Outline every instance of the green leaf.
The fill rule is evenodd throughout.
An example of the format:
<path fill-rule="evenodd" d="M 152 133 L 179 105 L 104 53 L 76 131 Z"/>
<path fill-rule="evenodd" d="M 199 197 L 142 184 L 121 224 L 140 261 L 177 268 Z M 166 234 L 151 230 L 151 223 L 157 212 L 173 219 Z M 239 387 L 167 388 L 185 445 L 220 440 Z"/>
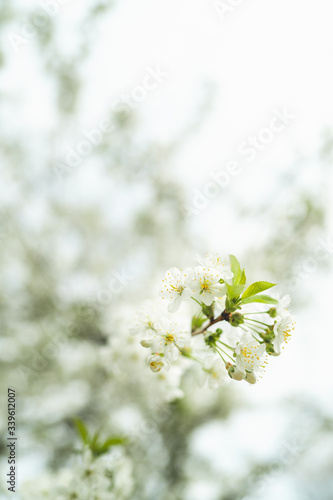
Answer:
<path fill-rule="evenodd" d="M 124 445 L 127 441 L 127 439 L 123 437 L 110 437 L 101 445 L 100 449 L 106 450 L 113 446 L 120 445 Z"/>
<path fill-rule="evenodd" d="M 257 303 L 276 304 L 279 302 L 275 299 L 267 295 L 261 294 L 263 295 L 257 295 L 246 298 L 241 300 L 241 304 L 245 305 L 245 304 L 257 302 Z"/>
<path fill-rule="evenodd" d="M 227 312 L 231 313 L 236 311 L 239 309 L 241 309 L 241 302 L 240 298 L 236 298 L 231 300 L 230 301 L 227 295 L 226 297 L 225 308 L 226 312 Z"/>
<path fill-rule="evenodd" d="M 88 430 L 82 420 L 75 418 L 73 421 L 77 431 L 82 440 L 84 444 L 88 444 L 89 442 Z"/>
<path fill-rule="evenodd" d="M 93 436 L 89 437 L 88 431 L 84 423 L 80 419 L 76 418 L 73 421 L 78 432 L 84 444 L 89 446 L 90 449 L 95 457 L 107 452 L 110 447 L 118 445 L 123 445 L 127 443 L 127 438 L 119 436 L 109 436 L 104 442 L 100 442 L 100 432 L 95 432 Z"/>
<path fill-rule="evenodd" d="M 203 324 L 207 321 L 207 317 L 203 315 L 201 313 L 198 315 L 196 315 L 192 317 L 192 332 L 193 332 L 201 328 Z"/>
<path fill-rule="evenodd" d="M 246 284 L 246 278 L 245 269 L 243 269 L 240 279 L 239 284 L 244 285 Z"/>
<path fill-rule="evenodd" d="M 91 445 L 93 446 L 97 445 L 98 440 L 99 436 L 99 432 L 97 431 L 96 431 L 93 436 L 91 440 Z"/>
<path fill-rule="evenodd" d="M 91 445 L 92 452 L 93 452 L 95 456 L 99 456 L 105 453 L 113 446 L 119 445 L 123 445 L 127 442 L 126 438 L 120 437 L 108 437 L 104 442 L 99 444 L 100 443 L 95 442 L 94 445 L 95 446 Z"/>
<path fill-rule="evenodd" d="M 257 294 L 272 287 L 277 285 L 266 281 L 260 281 L 252 284 L 246 289 L 242 296 L 242 300 Z"/>
<path fill-rule="evenodd" d="M 208 319 L 214 318 L 214 301 L 212 304 L 208 306 L 204 304 L 202 306 L 202 312 Z"/>
<path fill-rule="evenodd" d="M 230 300 L 232 300 L 238 298 L 244 288 L 244 285 L 231 285 L 227 284 L 227 294 Z"/>
<path fill-rule="evenodd" d="M 240 281 L 242 275 L 242 271 L 239 263 L 237 259 L 234 255 L 229 255 L 230 262 L 231 266 L 231 269 L 234 275 L 233 278 L 233 283 L 234 285 L 238 285 Z"/>

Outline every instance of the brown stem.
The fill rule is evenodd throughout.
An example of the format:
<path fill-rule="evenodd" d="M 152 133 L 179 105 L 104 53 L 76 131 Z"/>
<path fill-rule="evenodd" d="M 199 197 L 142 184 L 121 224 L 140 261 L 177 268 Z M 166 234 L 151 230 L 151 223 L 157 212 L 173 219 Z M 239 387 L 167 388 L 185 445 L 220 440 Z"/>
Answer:
<path fill-rule="evenodd" d="M 209 329 L 212 325 L 221 321 L 229 321 L 230 313 L 228 313 L 225 309 L 221 314 L 221 315 L 214 319 L 210 319 L 209 324 L 205 327 L 192 333 L 192 336 L 195 336 L 199 334 L 203 333 Z"/>

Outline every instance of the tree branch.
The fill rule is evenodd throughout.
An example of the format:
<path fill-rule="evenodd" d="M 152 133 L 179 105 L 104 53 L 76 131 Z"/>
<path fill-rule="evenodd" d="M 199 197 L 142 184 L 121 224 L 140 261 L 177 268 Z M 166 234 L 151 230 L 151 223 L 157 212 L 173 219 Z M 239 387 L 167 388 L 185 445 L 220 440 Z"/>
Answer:
<path fill-rule="evenodd" d="M 196 331 L 192 333 L 192 336 L 195 336 L 203 333 L 207 331 L 210 327 L 216 323 L 223 321 L 229 321 L 230 313 L 228 313 L 225 309 L 221 314 L 221 315 L 214 319 L 214 318 L 209 320 L 209 323 L 203 328 Z"/>

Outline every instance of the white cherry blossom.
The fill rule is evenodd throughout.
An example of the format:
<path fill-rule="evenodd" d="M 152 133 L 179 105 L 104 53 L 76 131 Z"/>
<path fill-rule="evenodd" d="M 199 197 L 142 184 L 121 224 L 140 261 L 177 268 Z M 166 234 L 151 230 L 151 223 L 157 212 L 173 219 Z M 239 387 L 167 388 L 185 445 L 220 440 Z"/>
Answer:
<path fill-rule="evenodd" d="M 179 356 L 180 349 L 189 347 L 191 342 L 191 337 L 190 333 L 178 325 L 178 323 L 163 319 L 153 337 L 152 350 L 154 353 L 163 354 L 167 359 L 174 360 Z"/>
<path fill-rule="evenodd" d="M 169 300 L 168 311 L 173 313 L 179 309 L 180 305 L 183 300 L 189 300 L 191 296 L 191 290 L 188 285 L 192 277 L 192 273 L 191 269 L 184 270 L 173 267 L 166 272 L 165 277 L 162 281 L 160 295 L 162 299 Z"/>
<path fill-rule="evenodd" d="M 281 316 L 277 316 L 275 325 L 274 326 L 275 339 L 274 340 L 274 349 L 276 354 L 279 355 L 281 352 L 281 348 L 282 344 L 288 342 L 292 334 L 292 330 L 294 330 L 294 324 L 293 317 L 288 313 L 286 313 Z"/>
<path fill-rule="evenodd" d="M 213 268 L 217 270 L 221 273 L 222 279 L 229 280 L 233 278 L 233 273 L 230 266 L 229 258 L 222 255 L 218 253 L 208 253 L 203 256 L 196 256 L 196 260 L 202 267 L 207 268 Z"/>
<path fill-rule="evenodd" d="M 264 362 L 263 355 L 266 349 L 265 344 L 261 344 L 256 340 L 251 337 L 248 333 L 244 333 L 241 339 L 237 344 L 235 351 L 236 355 L 236 365 L 239 370 L 244 373 L 244 378 L 246 377 L 246 373 L 250 373 L 259 371 L 262 366 Z"/>
<path fill-rule="evenodd" d="M 202 302 L 207 305 L 211 305 L 215 298 L 220 298 L 224 296 L 226 291 L 226 285 L 220 283 L 222 276 L 220 272 L 214 268 L 204 268 L 197 266 L 194 270 L 193 280 L 191 284 L 193 294 L 196 299 Z"/>

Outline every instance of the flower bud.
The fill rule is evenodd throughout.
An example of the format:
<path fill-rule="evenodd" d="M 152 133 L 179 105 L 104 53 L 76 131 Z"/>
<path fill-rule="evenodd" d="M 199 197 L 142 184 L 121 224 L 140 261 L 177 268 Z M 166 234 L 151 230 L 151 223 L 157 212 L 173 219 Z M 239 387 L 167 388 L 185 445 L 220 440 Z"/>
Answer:
<path fill-rule="evenodd" d="M 277 312 L 276 308 L 273 307 L 269 309 L 268 313 L 271 318 L 275 318 L 277 316 Z"/>
<path fill-rule="evenodd" d="M 239 381 L 244 379 L 245 375 L 245 373 L 241 371 L 234 365 L 233 365 L 229 362 L 225 365 L 229 375 L 232 379 L 237 380 Z"/>
<path fill-rule="evenodd" d="M 140 341 L 140 342 L 143 347 L 148 348 L 151 346 L 152 342 L 151 340 L 144 340 L 146 339 Z"/>
<path fill-rule="evenodd" d="M 180 348 L 180 350 L 181 354 L 185 357 L 189 357 L 190 359 L 192 352 L 192 351 L 190 347 L 183 347 L 185 348 Z"/>
<path fill-rule="evenodd" d="M 216 343 L 216 338 L 215 334 L 207 333 L 204 338 L 205 343 L 210 347 L 214 347 Z"/>
<path fill-rule="evenodd" d="M 267 343 L 266 346 L 266 352 L 270 355 L 275 356 L 279 356 L 280 354 L 275 352 L 273 345 L 271 343 Z"/>
<path fill-rule="evenodd" d="M 256 378 L 254 373 L 253 371 L 251 372 L 246 372 L 245 381 L 246 381 L 251 384 L 255 384 L 256 382 Z"/>
<path fill-rule="evenodd" d="M 275 334 L 272 328 L 271 327 L 267 327 L 264 332 L 260 333 L 259 334 L 259 335 L 264 341 L 265 342 L 269 344 L 270 343 L 275 339 Z"/>
<path fill-rule="evenodd" d="M 244 323 L 243 315 L 240 313 L 236 313 L 238 312 L 231 314 L 229 318 L 229 322 L 232 326 L 236 327 Z"/>

